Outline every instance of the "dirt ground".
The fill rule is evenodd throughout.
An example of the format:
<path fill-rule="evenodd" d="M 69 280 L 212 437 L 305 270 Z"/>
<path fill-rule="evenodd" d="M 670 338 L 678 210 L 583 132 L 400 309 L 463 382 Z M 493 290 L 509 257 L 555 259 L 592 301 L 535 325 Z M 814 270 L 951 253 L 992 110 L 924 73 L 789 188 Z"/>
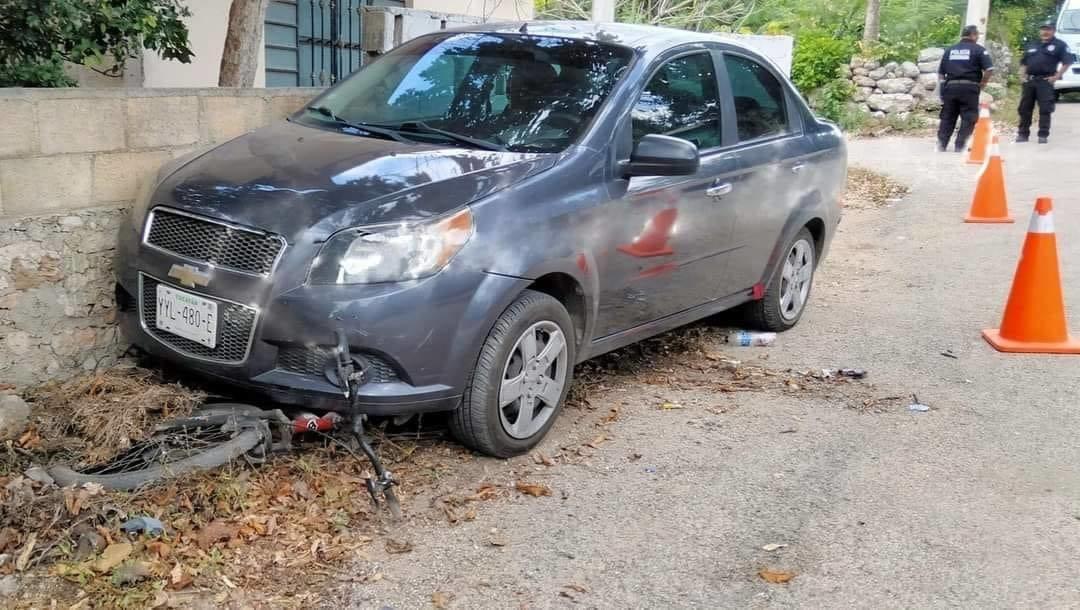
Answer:
<path fill-rule="evenodd" d="M 359 554 L 351 572 L 379 576 L 362 584 L 342 583 L 336 607 L 376 608 L 661 607 L 1077 607 L 1080 598 L 1075 568 L 1080 551 L 1080 407 L 1080 358 L 997 354 L 980 338 L 979 329 L 998 325 L 1035 196 L 1053 194 L 1067 304 L 1080 312 L 1080 179 L 1066 164 L 1079 151 L 1080 105 L 1061 106 L 1052 142 L 1049 146 L 1003 144 L 1013 225 L 963 225 L 977 169 L 952 154 L 937 154 L 927 139 L 883 139 L 852 142 L 851 162 L 887 173 L 912 187 L 902 202 L 848 212 L 818 277 L 810 310 L 800 326 L 766 349 L 706 345 L 704 355 L 676 354 L 651 367 L 614 374 L 590 388 L 588 408 L 569 409 L 536 455 L 505 462 L 477 458 L 448 473 L 423 495 L 408 498 L 409 520 L 392 534 L 412 545 L 408 553 L 389 553 L 376 544 Z M 730 365 L 727 357 L 780 372 L 856 366 L 870 371 L 866 380 L 808 390 L 794 377 L 763 391 L 727 392 L 708 381 Z M 452 526 L 436 507 L 444 495 L 477 493 L 482 499 L 465 504 L 467 515 Z M 509 489 L 516 482 L 543 485 L 552 495 L 536 497 Z M 907 410 L 913 394 L 932 409 L 921 413 Z M 1080 333 L 1080 314 L 1072 315 L 1073 326 Z"/>
<path fill-rule="evenodd" d="M 117 571 L 95 574 L 68 550 L 34 552 L 33 569 L 11 574 L 11 562 L 0 561 L 0 607 L 371 608 L 728 607 L 1079 607 L 1080 593 L 1074 570 L 1080 547 L 1080 407 L 1080 358 L 1000 355 L 986 346 L 978 331 L 998 323 L 1036 195 L 1054 195 L 1066 302 L 1080 305 L 1080 209 L 1073 203 L 1080 179 L 1066 170 L 1080 127 L 1080 105 L 1060 107 L 1052 145 L 1003 145 L 1014 225 L 963 225 L 977 170 L 957 155 L 936 153 L 928 138 L 871 138 L 851 143 L 851 165 L 888 174 L 889 178 L 854 170 L 850 204 L 801 325 L 767 348 L 733 348 L 722 343 L 724 319 L 685 329 L 580 366 L 572 401 L 537 453 L 508 461 L 483 458 L 441 439 L 430 425 L 422 437 L 396 436 L 381 448 L 401 480 L 406 519 L 398 525 L 373 512 L 359 485 L 368 468 L 331 445 L 250 469 L 241 465 L 123 497 L 80 492 L 94 510 L 72 510 L 73 491 L 50 489 L 65 501 L 42 514 L 41 546 L 56 550 L 58 541 L 46 531 L 66 511 L 78 516 L 125 509 L 161 518 L 170 532 L 165 542 L 135 539 L 131 556 L 150 573 L 136 585 L 118 584 Z M 35 520 L 16 516 L 14 555 L 29 559 Z M 121 546 L 115 520 L 97 520 L 100 535 Z M 867 370 L 864 380 L 822 371 L 847 367 Z M 929 412 L 908 410 L 915 395 Z"/>

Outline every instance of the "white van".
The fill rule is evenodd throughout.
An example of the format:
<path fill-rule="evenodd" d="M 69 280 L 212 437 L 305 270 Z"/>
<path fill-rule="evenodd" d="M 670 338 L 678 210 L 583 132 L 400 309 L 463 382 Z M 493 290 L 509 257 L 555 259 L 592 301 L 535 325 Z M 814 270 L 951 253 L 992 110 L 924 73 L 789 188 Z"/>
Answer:
<path fill-rule="evenodd" d="M 1066 0 L 1058 17 L 1057 26 L 1057 37 L 1066 42 L 1074 56 L 1080 51 L 1080 0 Z M 1069 92 L 1080 92 L 1080 64 L 1074 64 L 1063 76 L 1063 78 L 1055 83 L 1055 89 L 1059 95 Z"/>

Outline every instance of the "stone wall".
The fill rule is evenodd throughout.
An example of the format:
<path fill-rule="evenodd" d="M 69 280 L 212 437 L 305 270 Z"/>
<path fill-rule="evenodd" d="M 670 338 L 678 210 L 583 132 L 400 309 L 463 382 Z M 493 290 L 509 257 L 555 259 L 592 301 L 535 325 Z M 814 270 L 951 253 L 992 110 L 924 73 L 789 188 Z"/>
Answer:
<path fill-rule="evenodd" d="M 842 76 L 849 77 L 856 88 L 854 98 L 860 109 L 879 118 L 892 114 L 903 115 L 916 111 L 935 111 L 942 107 L 938 90 L 939 81 L 938 70 L 945 49 L 937 48 L 928 48 L 921 51 L 914 62 L 895 62 L 883 63 L 877 60 L 855 57 L 848 66 L 842 68 Z M 990 84 L 982 94 L 981 101 L 992 105 L 996 109 L 995 99 L 1005 94 L 1004 86 L 995 82 Z M 1000 63 L 999 70 L 1003 75 L 1010 69 L 1011 57 L 1003 46 L 998 45 L 997 50 L 1000 59 L 995 59 L 995 65 Z"/>
<path fill-rule="evenodd" d="M 20 387 L 110 364 L 122 350 L 114 325 L 113 283 L 111 265 L 117 228 L 140 185 L 166 160 L 218 143 L 287 116 L 316 94 L 316 89 L 231 90 L 227 89 L 60 89 L 46 90 L 0 89 L 0 383 Z"/>
<path fill-rule="evenodd" d="M 883 63 L 877 60 L 854 57 L 846 70 L 846 74 L 856 87 L 854 99 L 864 111 L 879 116 L 909 113 L 919 108 L 933 107 L 938 101 L 934 92 L 937 84 L 937 64 L 944 51 L 940 49 L 928 49 L 919 54 L 918 61 L 896 62 Z"/>

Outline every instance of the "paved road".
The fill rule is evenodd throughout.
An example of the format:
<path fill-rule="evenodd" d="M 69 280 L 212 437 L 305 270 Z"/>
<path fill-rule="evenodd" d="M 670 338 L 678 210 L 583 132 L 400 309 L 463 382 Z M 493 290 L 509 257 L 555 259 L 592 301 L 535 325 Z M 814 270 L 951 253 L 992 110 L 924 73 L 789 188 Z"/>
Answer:
<path fill-rule="evenodd" d="M 1072 325 L 1080 335 L 1080 172 L 1071 169 L 1080 152 L 1080 105 L 1061 106 L 1051 145 L 1004 145 L 1010 205 L 1019 222 L 1008 226 L 962 225 L 976 171 L 951 154 L 935 154 L 930 140 L 891 139 L 854 142 L 852 163 L 876 168 L 913 185 L 910 197 L 890 208 L 849 213 L 816 285 L 813 305 L 801 326 L 767 349 L 724 350 L 746 361 L 767 355 L 770 368 L 866 367 L 879 395 L 915 393 L 934 410 L 913 415 L 901 403 L 878 413 L 853 410 L 835 396 L 778 392 L 721 394 L 691 383 L 669 388 L 631 379 L 593 397 L 596 412 L 569 411 L 543 449 L 549 454 L 597 436 L 593 422 L 613 407 L 621 408 L 619 421 L 603 429 L 612 438 L 588 458 L 547 468 L 525 458 L 507 462 L 476 459 L 443 484 L 449 490 L 521 479 L 540 480 L 556 491 L 551 498 L 515 497 L 478 504 L 477 519 L 453 527 L 423 516 L 423 499 L 414 499 L 415 518 L 402 532 L 416 547 L 407 555 L 383 555 L 376 549 L 356 570 L 381 572 L 383 580 L 351 590 L 354 607 L 424 607 L 436 591 L 451 597 L 450 607 L 830 607 L 1080 607 L 1080 357 L 1006 356 L 990 350 L 978 333 L 999 320 L 1035 196 L 1054 195 L 1066 298 L 1073 308 Z M 766 584 L 756 573 L 766 567 L 796 573 L 789 584 Z M 655 408 L 663 400 L 679 401 L 686 409 L 663 411 Z M 788 545 L 771 553 L 760 548 L 769 543 Z M 490 546 L 493 527 L 504 546 Z M 940 356 L 948 348 L 958 359 Z"/>

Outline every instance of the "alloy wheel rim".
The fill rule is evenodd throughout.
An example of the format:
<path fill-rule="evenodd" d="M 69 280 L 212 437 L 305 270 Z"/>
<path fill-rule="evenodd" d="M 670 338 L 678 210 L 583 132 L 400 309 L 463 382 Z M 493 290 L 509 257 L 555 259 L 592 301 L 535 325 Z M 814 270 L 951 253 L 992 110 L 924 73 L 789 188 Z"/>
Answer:
<path fill-rule="evenodd" d="M 516 341 L 503 369 L 498 396 L 498 407 L 501 424 L 508 435 L 516 439 L 525 439 L 534 435 L 543 428 L 552 416 L 561 398 L 566 384 L 568 367 L 568 349 L 565 336 L 557 324 L 549 321 L 541 321 L 530 326 Z"/>
<path fill-rule="evenodd" d="M 814 251 L 812 246 L 806 239 L 799 239 L 792 247 L 785 259 L 781 278 L 780 297 L 780 312 L 783 318 L 788 321 L 796 319 L 801 313 L 804 308 L 808 298 L 814 270 Z"/>

